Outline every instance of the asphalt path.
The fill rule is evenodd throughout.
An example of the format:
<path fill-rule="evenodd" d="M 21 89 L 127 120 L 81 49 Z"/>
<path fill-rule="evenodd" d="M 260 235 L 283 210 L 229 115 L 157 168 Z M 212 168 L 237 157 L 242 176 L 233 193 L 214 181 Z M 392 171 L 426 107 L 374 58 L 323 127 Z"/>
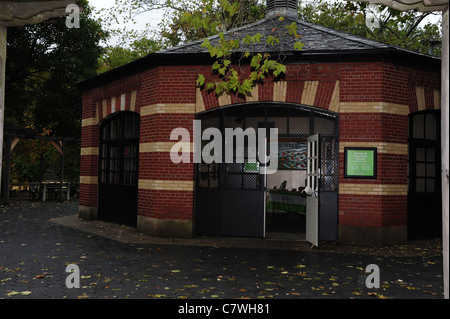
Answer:
<path fill-rule="evenodd" d="M 438 247 L 424 252 L 417 248 L 418 253 L 407 256 L 398 256 L 311 249 L 296 250 L 282 247 L 274 240 L 272 248 L 238 245 L 225 247 L 217 243 L 200 245 L 190 244 L 172 238 L 170 242 L 158 240 L 134 241 L 117 240 L 108 235 L 108 228 L 104 226 L 102 234 L 54 222 L 77 214 L 78 204 L 76 200 L 61 203 L 53 201 L 41 202 L 22 200 L 13 200 L 10 205 L 2 205 L 0 212 L 0 299 L 128 299 L 177 300 L 175 311 L 203 311 L 203 308 L 188 308 L 194 301 L 243 299 L 261 302 L 279 299 L 443 299 L 442 256 Z M 366 272 L 368 265 L 376 265 L 379 271 Z M 68 265 L 76 265 L 76 272 L 66 272 Z M 372 287 L 376 282 L 375 274 L 379 274 L 380 288 Z M 233 310 L 230 308 L 216 308 L 220 312 Z M 79 289 L 75 286 L 79 278 Z M 254 308 L 256 312 L 266 310 Z M 237 239 L 244 243 L 247 239 Z"/>

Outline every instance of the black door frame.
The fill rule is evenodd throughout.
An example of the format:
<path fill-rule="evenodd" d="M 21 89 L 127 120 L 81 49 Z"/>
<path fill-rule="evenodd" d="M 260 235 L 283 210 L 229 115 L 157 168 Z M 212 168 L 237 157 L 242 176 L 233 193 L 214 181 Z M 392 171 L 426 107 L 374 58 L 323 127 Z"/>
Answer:
<path fill-rule="evenodd" d="M 139 137 L 140 115 L 134 112 L 124 111 L 120 111 L 115 113 L 104 121 L 100 127 L 99 161 L 98 178 L 99 189 L 98 194 L 98 215 L 100 220 L 102 220 L 134 227 L 137 225 L 138 180 L 139 156 Z"/>
<path fill-rule="evenodd" d="M 227 112 L 233 113 L 237 110 L 243 113 L 239 119 L 244 130 L 248 127 L 246 123 L 246 115 L 257 108 L 264 119 L 263 127 L 269 127 L 268 118 L 275 116 L 278 111 L 285 115 L 286 125 L 278 136 L 284 137 L 305 139 L 309 136 L 320 133 L 324 145 L 332 146 L 335 153 L 332 162 L 332 173 L 326 169 L 321 169 L 320 188 L 328 198 L 319 204 L 327 206 L 322 211 L 327 213 L 320 217 L 319 234 L 319 240 L 338 241 L 338 197 L 339 171 L 339 114 L 325 110 L 297 104 L 269 102 L 232 105 L 218 109 L 210 110 L 197 114 L 196 118 L 202 120 L 213 119 L 224 137 L 224 117 Z M 242 236 L 238 233 L 224 233 L 222 229 L 224 221 L 223 215 L 234 205 L 241 203 L 247 205 L 245 211 L 265 209 L 265 175 L 260 175 L 261 189 L 253 190 L 226 189 L 225 185 L 226 173 L 226 164 L 196 164 L 195 169 L 194 224 L 194 234 L 200 236 Z M 294 131 L 290 124 L 290 116 L 294 116 L 303 113 L 308 120 L 309 129 L 304 132 Z M 332 133 L 320 131 L 321 119 L 333 121 Z M 249 214 L 238 222 L 243 228 L 248 227 L 253 217 Z M 245 199 L 250 197 L 257 199 L 261 198 L 262 207 Z M 265 229 L 264 234 L 247 237 L 265 237 Z M 238 198 L 230 202 L 233 193 Z M 265 210 L 263 223 L 265 228 Z M 202 131 L 206 128 L 202 124 Z M 327 151 L 323 147 L 321 152 Z M 214 186 L 210 185 L 214 179 Z M 321 166 L 329 164 L 321 163 Z M 327 160 L 331 158 L 324 156 Z M 254 233 L 258 234 L 257 229 Z"/>
<path fill-rule="evenodd" d="M 408 162 L 408 189 L 407 212 L 407 231 L 409 240 L 426 238 L 441 237 L 442 231 L 442 199 L 441 194 L 442 190 L 441 177 L 441 114 L 439 110 L 426 110 L 409 114 Z M 428 127 L 434 123 L 434 127 Z M 434 122 L 429 120 L 434 118 Z M 414 125 L 418 125 L 418 129 Z"/>

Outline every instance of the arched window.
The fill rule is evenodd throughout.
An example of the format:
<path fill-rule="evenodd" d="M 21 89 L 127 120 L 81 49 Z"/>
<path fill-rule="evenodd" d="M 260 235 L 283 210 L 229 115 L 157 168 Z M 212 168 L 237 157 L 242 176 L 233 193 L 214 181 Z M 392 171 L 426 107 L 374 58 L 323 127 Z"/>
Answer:
<path fill-rule="evenodd" d="M 120 112 L 104 124 L 101 129 L 101 157 L 100 162 L 99 183 L 104 184 L 129 185 L 137 185 L 137 165 L 138 153 L 139 131 L 139 115 L 131 112 Z"/>
<path fill-rule="evenodd" d="M 139 130 L 140 118 L 138 114 L 131 112 L 119 112 L 109 119 L 101 126 L 100 131 L 99 186 L 99 219 L 112 222 L 133 226 L 137 225 L 138 176 L 139 142 Z"/>

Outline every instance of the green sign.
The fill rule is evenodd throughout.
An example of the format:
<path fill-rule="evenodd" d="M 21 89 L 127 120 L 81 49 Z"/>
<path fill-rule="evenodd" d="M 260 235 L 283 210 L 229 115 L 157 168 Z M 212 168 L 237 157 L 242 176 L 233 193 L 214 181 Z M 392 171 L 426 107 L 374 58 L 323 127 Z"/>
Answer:
<path fill-rule="evenodd" d="M 256 163 L 246 162 L 244 168 L 244 172 L 249 173 L 259 173 L 259 164 L 257 161 Z"/>
<path fill-rule="evenodd" d="M 377 148 L 345 148 L 345 165 L 344 178 L 363 178 L 376 179 L 377 163 Z"/>

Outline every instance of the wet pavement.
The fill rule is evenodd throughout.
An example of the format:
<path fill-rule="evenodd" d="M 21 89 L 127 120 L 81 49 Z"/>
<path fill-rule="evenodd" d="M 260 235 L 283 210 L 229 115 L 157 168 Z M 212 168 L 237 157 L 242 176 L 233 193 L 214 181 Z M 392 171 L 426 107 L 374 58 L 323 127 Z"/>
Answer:
<path fill-rule="evenodd" d="M 177 299 L 181 300 L 250 298 L 256 300 L 321 298 L 344 299 L 439 299 L 443 299 L 442 260 L 440 241 L 436 240 L 374 250 L 361 247 L 344 247 L 327 244 L 320 248 L 310 248 L 308 243 L 263 239 L 163 239 L 139 234 L 133 229 L 101 222 L 85 222 L 77 218 L 78 203 L 75 199 L 68 202 L 34 202 L 26 200 L 13 200 L 9 206 L 2 205 L 0 212 L 0 299 Z M 374 274 L 365 273 L 366 267 L 371 264 L 378 265 L 380 277 L 380 288 L 368 288 L 365 280 Z M 67 288 L 66 279 L 78 273 L 65 272 L 70 263 L 78 266 L 80 277 L 80 288 Z"/>

